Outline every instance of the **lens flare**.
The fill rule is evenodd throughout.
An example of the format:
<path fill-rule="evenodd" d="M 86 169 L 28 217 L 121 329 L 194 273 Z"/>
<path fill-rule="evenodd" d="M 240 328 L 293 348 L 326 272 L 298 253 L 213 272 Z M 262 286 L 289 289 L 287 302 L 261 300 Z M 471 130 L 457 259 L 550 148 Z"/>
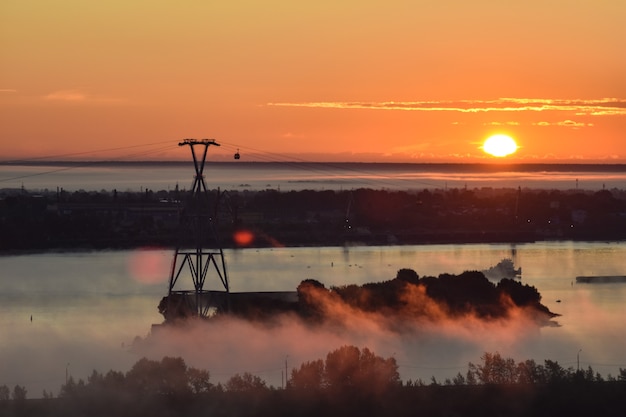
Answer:
<path fill-rule="evenodd" d="M 168 277 L 168 272 L 170 268 L 170 255 L 157 248 L 142 248 L 133 252 L 128 259 L 128 269 L 132 278 L 139 282 L 146 284 L 153 284 L 162 283 L 166 281 Z"/>
<path fill-rule="evenodd" d="M 255 237 L 254 233 L 246 229 L 242 229 L 236 231 L 233 235 L 233 240 L 237 246 L 247 246 L 251 245 L 254 241 Z"/>

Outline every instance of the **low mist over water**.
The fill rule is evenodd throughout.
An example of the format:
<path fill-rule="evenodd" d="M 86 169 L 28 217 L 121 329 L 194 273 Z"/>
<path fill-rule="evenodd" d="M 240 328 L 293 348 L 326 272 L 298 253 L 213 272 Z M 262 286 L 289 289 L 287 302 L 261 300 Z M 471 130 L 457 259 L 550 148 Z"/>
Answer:
<path fill-rule="evenodd" d="M 156 307 L 166 292 L 172 251 L 164 250 L 36 254 L 0 257 L 1 282 L 0 319 L 2 361 L 0 365 L 1 384 L 26 386 L 30 397 L 39 397 L 44 389 L 56 393 L 67 375 L 85 379 L 93 369 L 105 372 L 111 369 L 125 371 L 143 355 L 156 360 L 165 355 L 183 357 L 190 366 L 210 370 L 212 382 L 224 381 L 237 373 L 250 372 L 280 387 L 286 361 L 290 368 L 321 357 L 343 345 L 367 347 L 383 357 L 396 357 L 402 379 L 441 379 L 466 372 L 468 361 L 477 362 L 484 352 L 496 352 L 518 359 L 555 360 L 565 367 L 588 366 L 605 375 L 626 367 L 626 341 L 622 335 L 626 322 L 626 284 L 575 284 L 576 275 L 623 274 L 626 244 L 620 242 L 604 243 L 555 242 L 512 245 L 440 245 L 339 248 L 275 248 L 226 251 L 231 291 L 293 291 L 302 280 L 312 278 L 324 283 L 326 287 L 384 281 L 394 278 L 399 269 L 412 268 L 421 276 L 486 269 L 507 256 L 523 269 L 522 283 L 535 286 L 543 297 L 542 303 L 560 316 L 555 319 L 560 327 L 539 327 L 517 315 L 506 321 L 447 320 L 411 325 L 407 332 L 392 332 L 370 316 L 338 315 L 338 325 L 312 329 L 287 316 L 267 327 L 234 318 L 193 325 L 186 329 L 161 329 L 149 336 L 152 324 L 163 322 Z M 215 283 L 207 283 L 208 288 L 219 286 Z"/>
<path fill-rule="evenodd" d="M 220 188 L 224 190 L 253 190 L 276 189 L 284 191 L 311 189 L 316 190 L 332 190 L 366 188 L 405 190 L 494 187 L 499 188 L 573 189 L 590 190 L 626 188 L 626 165 L 562 164 L 517 164 L 513 165 L 461 164 L 314 163 L 300 162 L 265 163 L 261 162 L 239 162 L 235 163 L 213 162 L 208 160 L 204 172 L 208 188 Z M 160 190 L 189 189 L 193 181 L 193 166 L 191 162 L 131 162 L 123 163 L 101 162 L 67 163 L 24 165 L 0 165 L 0 188 L 24 188 L 31 191 L 55 190 L 60 187 L 67 191 L 84 190 L 88 191 L 113 190 L 123 191 Z"/>

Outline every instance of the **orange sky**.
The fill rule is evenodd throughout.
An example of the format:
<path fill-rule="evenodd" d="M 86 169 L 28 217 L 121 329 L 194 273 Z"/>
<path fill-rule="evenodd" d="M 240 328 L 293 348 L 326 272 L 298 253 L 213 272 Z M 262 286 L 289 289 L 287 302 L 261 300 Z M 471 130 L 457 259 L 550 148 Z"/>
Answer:
<path fill-rule="evenodd" d="M 257 154 L 309 160 L 448 162 L 494 161 L 480 150 L 481 142 L 492 133 L 505 132 L 516 138 L 521 148 L 508 161 L 626 162 L 626 2 L 619 0 L 528 0 L 524 1 L 464 0 L 369 1 L 361 0 L 298 2 L 282 0 L 250 1 L 165 1 L 3 0 L 0 6 L 0 160 L 58 156 L 88 159 L 189 158 L 188 153 L 175 146 L 183 138 L 215 138 L 224 145 L 215 151 L 218 156 L 240 148 L 244 161 Z"/>

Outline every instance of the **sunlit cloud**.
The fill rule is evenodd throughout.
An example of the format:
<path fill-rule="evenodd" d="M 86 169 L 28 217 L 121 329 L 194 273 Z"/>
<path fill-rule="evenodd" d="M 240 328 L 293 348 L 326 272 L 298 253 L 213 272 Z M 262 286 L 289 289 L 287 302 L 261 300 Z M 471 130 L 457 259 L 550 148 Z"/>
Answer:
<path fill-rule="evenodd" d="M 0 89 L 0 93 L 14 93 L 18 91 L 15 89 Z"/>
<path fill-rule="evenodd" d="M 533 123 L 532 125 L 545 127 L 549 126 L 570 127 L 568 128 L 578 129 L 584 127 L 591 127 L 595 125 L 592 123 L 577 122 L 570 120 L 565 120 L 563 121 L 553 122 L 549 122 L 545 121 Z"/>
<path fill-rule="evenodd" d="M 536 99 L 514 98 L 502 98 L 494 100 L 467 100 L 449 101 L 373 102 L 285 102 L 267 103 L 268 106 L 340 109 L 398 110 L 403 111 L 442 112 L 475 113 L 502 112 L 568 112 L 580 116 L 613 116 L 626 115 L 626 99 L 613 98 L 591 99 Z"/>
<path fill-rule="evenodd" d="M 73 102 L 86 100 L 87 96 L 83 93 L 73 90 L 63 90 L 61 91 L 57 91 L 44 96 L 44 99 L 48 100 L 57 101 L 68 101 Z"/>
<path fill-rule="evenodd" d="M 490 126 L 519 126 L 520 124 L 520 122 L 512 121 L 507 121 L 505 122 L 492 122 L 486 123 L 483 125 Z"/>
<path fill-rule="evenodd" d="M 300 139 L 304 138 L 304 135 L 302 134 L 295 134 L 291 132 L 287 132 L 283 134 L 282 135 L 283 138 L 292 139 Z"/>
<path fill-rule="evenodd" d="M 42 97 L 44 100 L 54 102 L 81 103 L 106 103 L 106 104 L 123 102 L 124 100 L 118 98 L 114 98 L 91 95 L 78 90 L 60 90 L 48 94 Z"/>

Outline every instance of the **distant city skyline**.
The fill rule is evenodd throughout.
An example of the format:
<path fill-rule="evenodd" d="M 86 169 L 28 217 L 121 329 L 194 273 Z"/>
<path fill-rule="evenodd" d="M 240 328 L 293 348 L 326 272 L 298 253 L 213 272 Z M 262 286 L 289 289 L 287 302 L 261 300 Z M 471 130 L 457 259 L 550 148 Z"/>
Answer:
<path fill-rule="evenodd" d="M 626 3 L 621 1 L 543 1 L 509 2 L 444 0 L 440 1 L 361 1 L 293 3 L 281 0 L 260 3 L 243 1 L 222 3 L 194 1 L 177 4 L 116 0 L 100 4 L 73 0 L 37 4 L 8 0 L 0 6 L 0 160 L 45 158 L 87 160 L 186 160 L 190 155 L 176 145 L 183 138 L 214 138 L 223 146 L 211 150 L 211 159 L 228 160 L 239 149 L 244 160 L 279 160 L 389 162 L 510 162 L 626 163 L 626 60 L 622 45 L 626 35 Z M 491 134 L 510 134 L 520 147 L 515 153 L 500 160 L 484 153 L 481 145 Z"/>

